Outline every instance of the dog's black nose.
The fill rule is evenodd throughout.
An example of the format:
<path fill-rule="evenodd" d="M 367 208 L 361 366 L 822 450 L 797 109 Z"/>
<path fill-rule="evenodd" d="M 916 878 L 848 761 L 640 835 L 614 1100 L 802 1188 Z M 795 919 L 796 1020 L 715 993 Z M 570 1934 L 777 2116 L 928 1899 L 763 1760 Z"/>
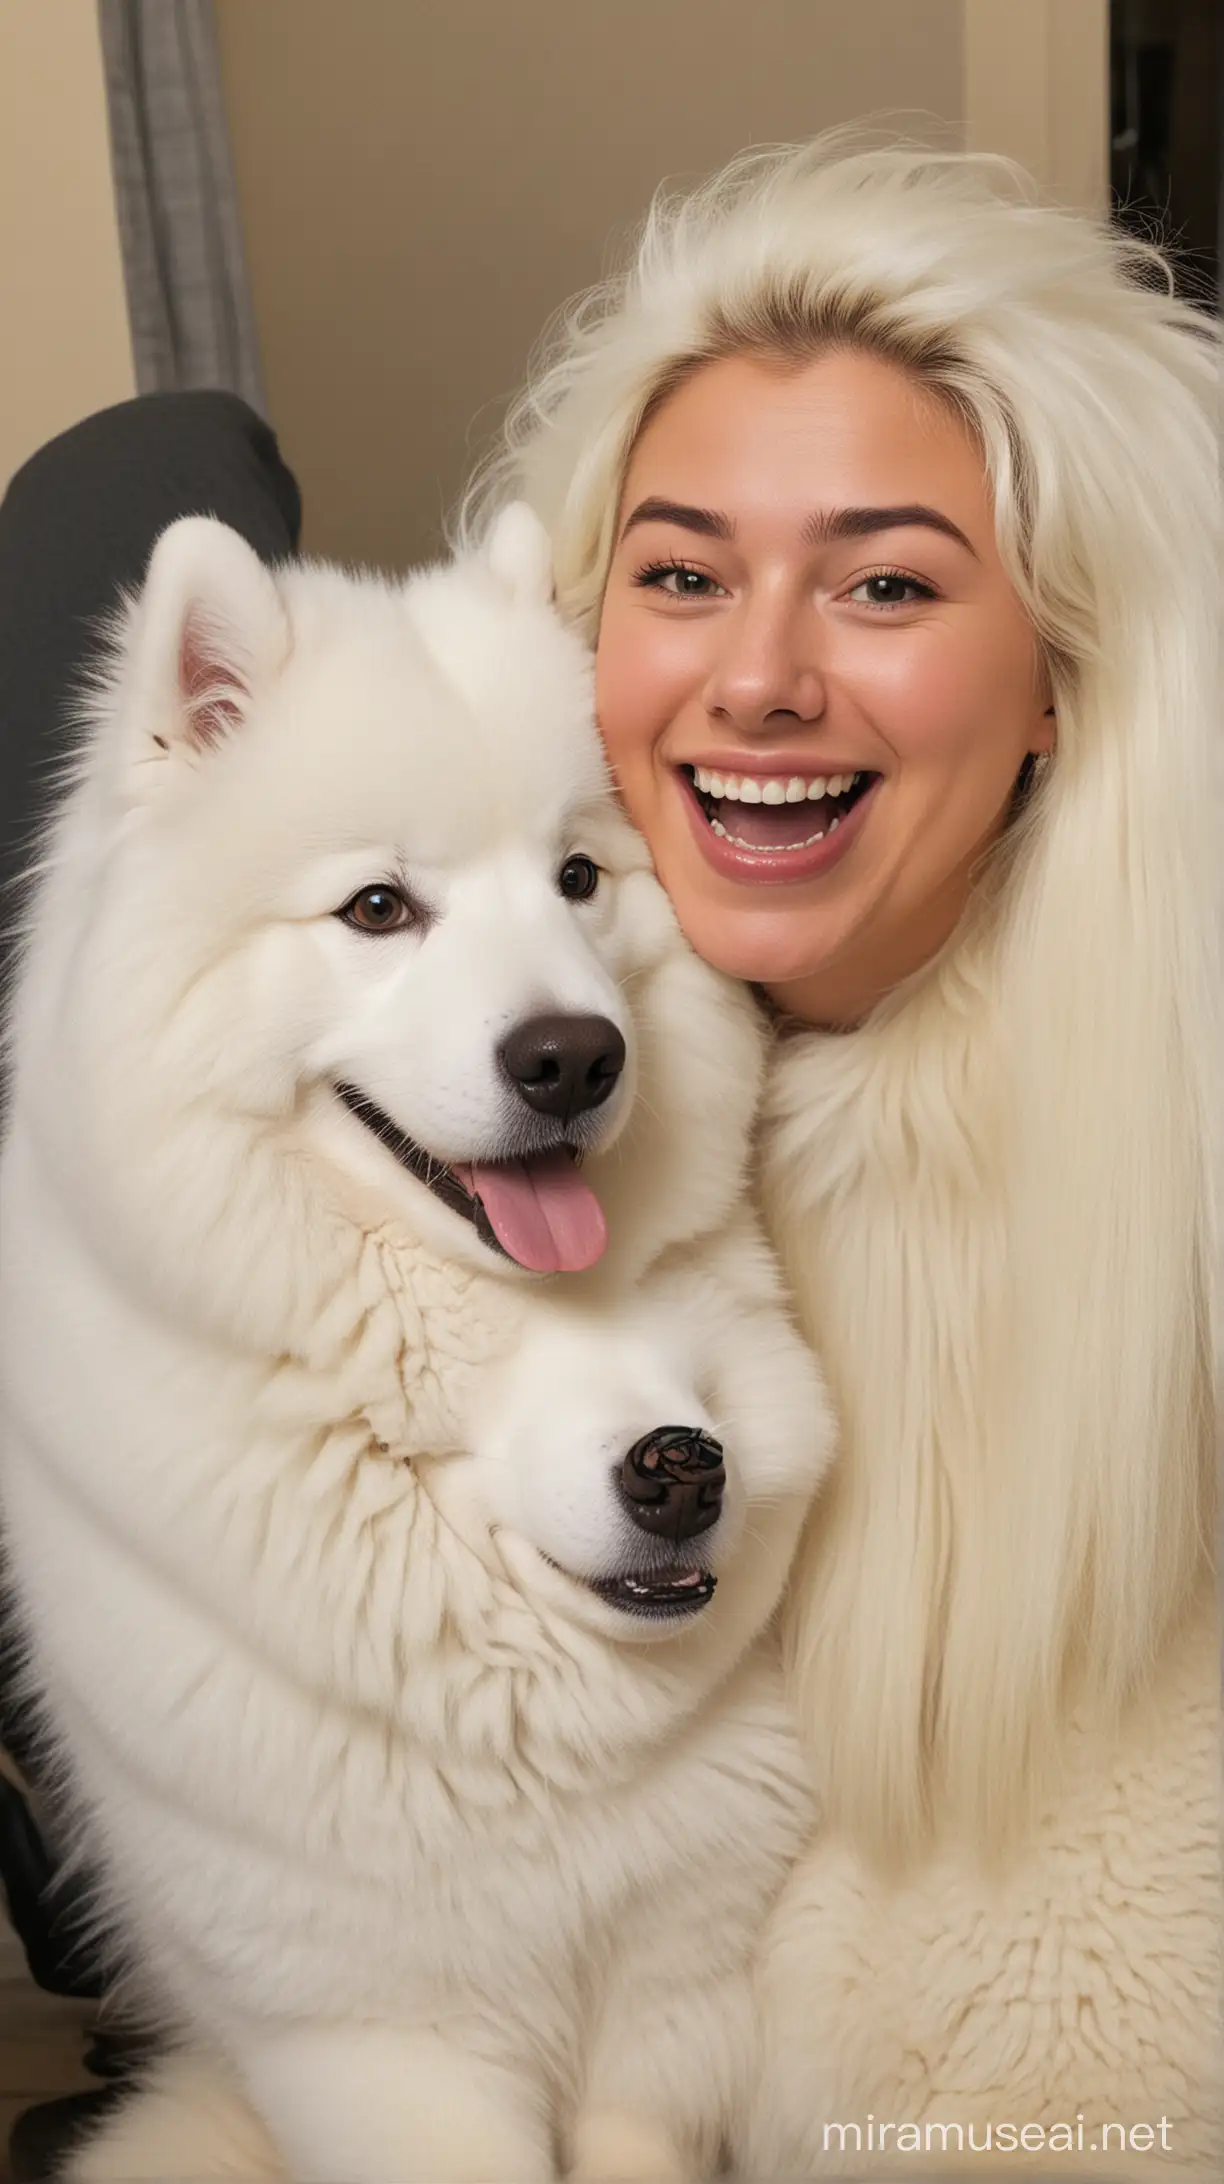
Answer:
<path fill-rule="evenodd" d="M 603 1104 L 614 1088 L 624 1067 L 626 1052 L 623 1036 L 610 1020 L 601 1016 L 554 1013 L 527 1019 L 508 1034 L 497 1051 L 502 1068 L 522 1098 L 538 1113 L 565 1120 Z"/>
<path fill-rule="evenodd" d="M 694 1538 L 718 1521 L 725 1487 L 723 1452 L 720 1443 L 700 1430 L 662 1426 L 633 1444 L 622 1462 L 617 1482 L 623 1503 L 634 1524 L 646 1532 L 677 1542 Z"/>

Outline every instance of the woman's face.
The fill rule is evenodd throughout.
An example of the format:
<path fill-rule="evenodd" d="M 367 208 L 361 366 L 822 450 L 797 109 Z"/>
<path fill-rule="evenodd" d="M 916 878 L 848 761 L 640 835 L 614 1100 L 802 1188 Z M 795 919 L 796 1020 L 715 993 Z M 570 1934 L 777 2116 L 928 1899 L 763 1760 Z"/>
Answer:
<path fill-rule="evenodd" d="M 1000 564 L 982 460 L 961 423 L 906 373 L 869 355 L 839 350 L 799 367 L 742 356 L 703 367 L 660 408 L 640 437 L 628 470 L 598 639 L 597 698 L 601 730 L 626 806 L 646 838 L 689 941 L 714 966 L 766 986 L 781 1005 L 815 1022 L 850 1023 L 947 940 L 966 903 L 974 860 L 999 831 L 1025 754 L 1048 749 L 1054 735 L 1031 628 Z"/>

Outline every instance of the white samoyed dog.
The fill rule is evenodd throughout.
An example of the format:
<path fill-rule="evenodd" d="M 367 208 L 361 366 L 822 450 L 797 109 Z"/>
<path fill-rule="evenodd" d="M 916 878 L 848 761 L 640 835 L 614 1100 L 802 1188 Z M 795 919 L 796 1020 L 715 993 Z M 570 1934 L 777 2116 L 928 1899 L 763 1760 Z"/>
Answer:
<path fill-rule="evenodd" d="M 698 2176 L 733 2135 L 752 2069 L 752 1945 L 810 1819 L 769 1628 L 800 1525 L 830 1452 L 827 1404 L 745 1195 L 763 1035 L 749 996 L 695 960 L 608 785 L 593 724 L 589 658 L 551 608 L 547 540 L 525 508 L 506 510 L 481 553 L 395 584 L 312 566 L 267 571 L 235 533 L 202 518 L 170 528 L 119 631 L 73 783 L 50 839 L 11 1017 L 12 1086 L 0 1180 L 2 1514 L 32 1680 L 136 1987 L 175 2048 L 69 2164 L 74 2180 L 287 2177 L 327 2184 Z"/>

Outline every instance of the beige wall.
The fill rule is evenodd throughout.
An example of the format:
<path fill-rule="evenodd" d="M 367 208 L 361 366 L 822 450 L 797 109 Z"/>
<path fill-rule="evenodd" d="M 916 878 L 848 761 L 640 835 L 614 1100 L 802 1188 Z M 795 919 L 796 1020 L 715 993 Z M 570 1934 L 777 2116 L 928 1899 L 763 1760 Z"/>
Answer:
<path fill-rule="evenodd" d="M 475 449 L 492 429 L 538 330 L 558 303 L 600 273 L 610 239 L 625 233 L 660 176 L 693 177 L 745 143 L 793 138 L 844 118 L 903 115 L 914 130 L 1013 153 L 1071 203 L 1105 202 L 1108 0 L 782 0 L 618 0 L 348 0 L 216 0 L 239 184 L 274 418 L 306 489 L 312 547 L 399 564 L 430 550 Z M 132 393 L 133 375 L 108 161 L 102 71 L 93 0 L 0 0 L 0 486 L 29 451 L 88 411 Z"/>
<path fill-rule="evenodd" d="M 459 489 L 473 450 L 491 429 L 548 314 L 601 272 L 609 239 L 639 216 L 660 176 L 695 177 L 748 143 L 802 137 L 830 123 L 898 109 L 958 144 L 964 92 L 963 0 L 550 0 L 217 0 L 222 57 L 249 261 L 273 420 L 305 490 L 310 548 L 399 566 L 436 548 L 441 513 Z"/>
<path fill-rule="evenodd" d="M 1076 208 L 1102 210 L 1108 202 L 1109 0 L 965 0 L 964 54 L 966 142 L 969 149 L 1001 152 L 1020 161 L 1060 200 Z"/>
<path fill-rule="evenodd" d="M 790 140 L 843 120 L 898 118 L 914 133 L 1014 155 L 1065 202 L 1103 207 L 1107 184 L 1108 0 L 568 0 L 216 0 L 235 161 L 273 420 L 304 487 L 310 548 L 397 566 L 437 548 L 441 517 L 495 423 L 547 316 L 597 275 L 661 177 L 694 178 L 747 143 Z"/>
<path fill-rule="evenodd" d="M 93 0 L 0 0 L 0 490 L 23 459 L 43 441 L 93 410 L 133 393 L 133 371 L 109 164 L 101 58 Z"/>

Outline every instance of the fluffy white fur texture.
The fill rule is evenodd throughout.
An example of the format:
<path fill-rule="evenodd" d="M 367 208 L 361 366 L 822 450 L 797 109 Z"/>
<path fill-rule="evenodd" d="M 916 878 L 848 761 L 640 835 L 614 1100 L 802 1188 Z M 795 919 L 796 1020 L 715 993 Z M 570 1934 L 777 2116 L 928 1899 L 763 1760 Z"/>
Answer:
<path fill-rule="evenodd" d="M 49 845 L 11 1025 L 14 1080 L 0 1182 L 3 1512 L 37 1687 L 141 1994 L 182 2029 L 182 2050 L 69 2166 L 72 2179 L 288 2176 L 317 2184 L 693 2175 L 708 2167 L 746 2099 L 752 2064 L 751 1948 L 811 1820 L 768 1624 L 830 1442 L 823 1392 L 743 1193 L 763 1047 L 750 1000 L 695 961 L 607 785 L 592 723 L 587 656 L 548 604 L 547 554 L 532 518 L 512 511 L 483 556 L 394 585 L 311 567 L 270 573 L 222 526 L 191 519 L 166 533 L 119 635 L 75 781 Z M 441 1160 L 493 1157 L 507 1126 L 495 1044 L 525 1014 L 548 1008 L 605 1013 L 623 1029 L 631 1062 L 587 1149 L 612 1241 L 590 1273 L 542 1281 L 495 1255 L 337 1101 L 335 1082 L 354 1082 Z M 642 1558 L 610 1483 L 616 1456 L 662 1423 L 704 1425 L 727 1444 L 728 1501 L 701 1554 L 718 1579 L 711 1605 L 685 1622 L 649 1622 L 608 1604 L 584 1583 Z M 417 926 L 371 938 L 335 915 L 364 884 L 397 881 L 423 906 Z M 556 875 L 571 853 L 589 854 L 603 874 L 590 902 L 563 900 Z"/>

